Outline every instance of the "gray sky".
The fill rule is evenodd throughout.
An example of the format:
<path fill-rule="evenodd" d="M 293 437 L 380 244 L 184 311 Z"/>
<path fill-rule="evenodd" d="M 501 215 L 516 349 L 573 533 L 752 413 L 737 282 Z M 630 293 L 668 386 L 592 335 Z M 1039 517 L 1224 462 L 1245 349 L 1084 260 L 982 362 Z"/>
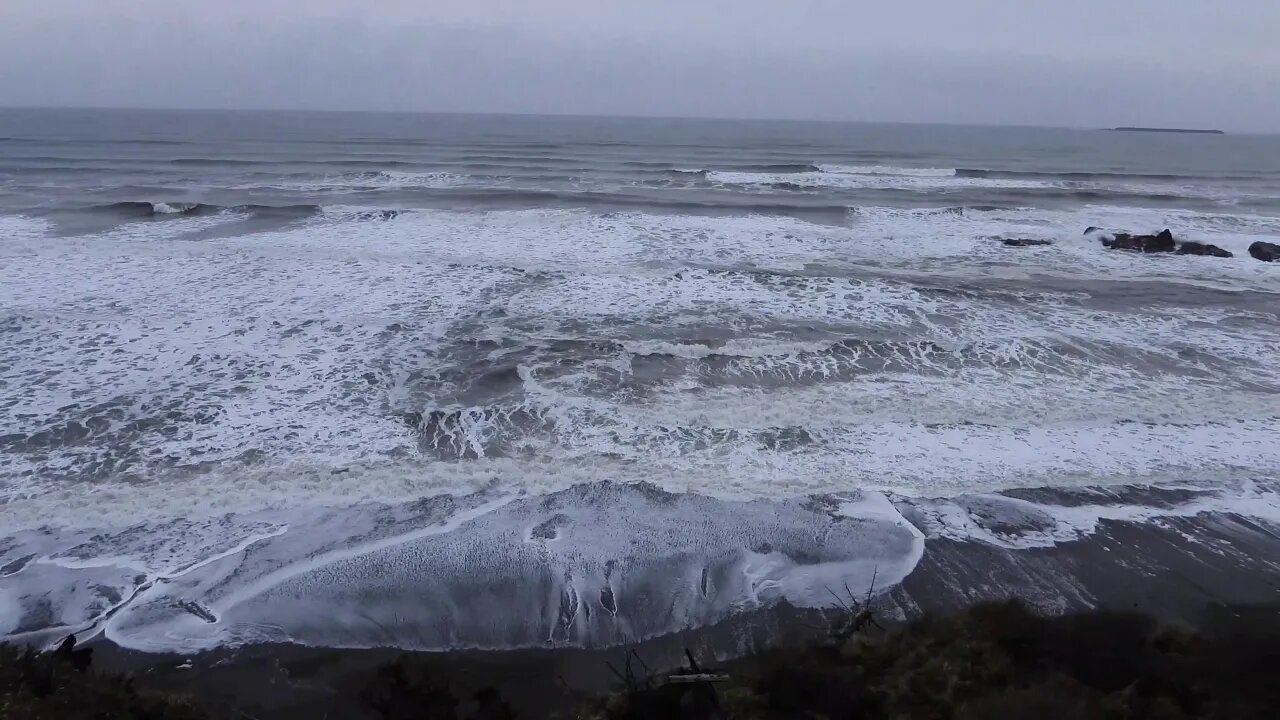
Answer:
<path fill-rule="evenodd" d="M 1235 130 L 1280 132 L 1280 0 L 579 0 L 0 0 L 0 105 L 402 110 L 801 118 L 1090 126 L 1127 124 L 1209 126 Z"/>

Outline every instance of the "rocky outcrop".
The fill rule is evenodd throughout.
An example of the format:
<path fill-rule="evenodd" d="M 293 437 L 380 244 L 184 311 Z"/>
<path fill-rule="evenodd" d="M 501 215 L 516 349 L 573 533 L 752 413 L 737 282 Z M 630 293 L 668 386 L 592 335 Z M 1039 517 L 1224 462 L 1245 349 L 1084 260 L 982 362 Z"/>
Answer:
<path fill-rule="evenodd" d="M 1167 229 L 1155 235 L 1132 235 L 1125 233 L 1118 233 L 1108 238 L 1104 236 L 1101 240 L 1102 244 L 1109 249 L 1124 250 L 1147 253 L 1174 252 L 1177 248 L 1177 244 L 1171 232 Z"/>
<path fill-rule="evenodd" d="M 1110 249 L 1147 253 L 1170 253 L 1227 258 L 1234 257 L 1233 253 L 1215 245 L 1193 241 L 1178 242 L 1170 230 L 1166 229 L 1153 235 L 1134 235 L 1127 233 L 1110 233 L 1100 228 L 1091 226 L 1085 230 L 1085 236 L 1095 236 L 1102 245 Z M 1280 246 L 1272 245 L 1271 257 L 1280 259 Z M 1270 245 L 1266 243 L 1255 243 L 1255 247 L 1259 245 Z M 1257 257 L 1252 246 L 1250 252 Z"/>
<path fill-rule="evenodd" d="M 1248 252 L 1253 258 L 1267 262 L 1275 262 L 1280 261 L 1280 244 L 1258 241 L 1250 245 Z"/>
<path fill-rule="evenodd" d="M 1225 258 L 1229 258 L 1233 257 L 1233 253 L 1211 244 L 1207 244 L 1191 241 L 1181 243 L 1176 254 L 1183 255 L 1199 255 Z"/>

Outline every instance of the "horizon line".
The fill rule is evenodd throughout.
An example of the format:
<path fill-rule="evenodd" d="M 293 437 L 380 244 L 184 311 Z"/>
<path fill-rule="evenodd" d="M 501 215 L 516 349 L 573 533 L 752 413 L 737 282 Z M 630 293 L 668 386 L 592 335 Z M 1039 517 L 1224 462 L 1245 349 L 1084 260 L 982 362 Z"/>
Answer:
<path fill-rule="evenodd" d="M 530 112 L 479 110 L 415 110 L 257 107 L 204 107 L 77 105 L 11 105 L 0 102 L 0 110 L 153 112 L 198 113 L 287 113 L 451 116 L 554 118 L 637 120 L 664 120 L 781 123 L 786 122 L 841 125 L 899 125 L 1018 128 L 1091 131 L 1112 129 L 1105 126 L 1044 125 L 1021 123 L 935 121 L 913 120 L 878 120 L 843 118 L 764 117 L 754 116 L 631 114 L 564 112 Z"/>
<path fill-rule="evenodd" d="M 526 112 L 483 110 L 400 110 L 357 108 L 209 107 L 81 105 L 11 105 L 0 102 L 0 110 L 57 111 L 86 111 L 180 113 L 264 113 L 329 114 L 505 117 L 618 120 L 633 120 L 816 124 L 829 125 L 894 125 L 969 128 L 994 128 L 1060 130 L 1085 132 L 1114 131 L 1121 127 L 1143 127 L 1130 125 L 1061 125 L 989 122 L 963 122 L 939 120 L 882 120 L 843 118 L 757 117 L 709 115 L 680 115 L 556 112 Z M 1280 130 L 1228 130 L 1218 130 L 1224 135 L 1269 137 L 1280 135 Z"/>

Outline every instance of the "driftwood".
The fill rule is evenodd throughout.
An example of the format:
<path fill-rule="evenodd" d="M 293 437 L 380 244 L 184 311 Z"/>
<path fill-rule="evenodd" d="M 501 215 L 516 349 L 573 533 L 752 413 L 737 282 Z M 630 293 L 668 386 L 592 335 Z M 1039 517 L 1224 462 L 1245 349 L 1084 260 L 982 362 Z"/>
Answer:
<path fill-rule="evenodd" d="M 717 691 L 712 683 L 706 681 L 697 683 L 696 687 L 705 688 L 712 707 L 718 715 L 722 718 L 726 717 L 725 713 L 720 704 Z M 686 646 L 685 654 L 689 662 L 689 669 L 692 675 L 702 675 L 707 674 L 699 665 L 691 651 Z"/>
<path fill-rule="evenodd" d="M 693 686 L 687 691 L 695 696 L 702 695 L 718 717 L 726 718 L 713 683 L 726 682 L 731 676 L 701 666 L 688 648 L 684 649 L 688 665 L 666 675 L 655 675 L 634 648 L 628 651 L 621 669 L 606 660 L 605 664 L 610 672 L 622 683 L 627 693 L 639 693 L 670 685 L 686 685 Z M 633 661 L 643 668 L 645 673 L 642 677 L 635 672 Z"/>
<path fill-rule="evenodd" d="M 843 642 L 854 635 L 864 631 L 869 626 L 883 630 L 883 626 L 878 623 L 871 605 L 871 601 L 878 572 L 878 566 L 873 571 L 873 576 L 864 601 L 860 604 L 846 583 L 844 587 L 849 598 L 849 603 L 845 603 L 843 599 L 828 587 L 827 590 L 848 614 L 847 619 L 842 623 L 838 624 L 831 629 L 832 638 L 838 642 Z"/>
<path fill-rule="evenodd" d="M 702 674 L 675 674 L 669 675 L 665 678 L 665 682 L 669 684 L 683 684 L 709 682 L 724 682 L 729 680 L 730 676 L 726 674 L 714 674 L 704 673 Z"/>

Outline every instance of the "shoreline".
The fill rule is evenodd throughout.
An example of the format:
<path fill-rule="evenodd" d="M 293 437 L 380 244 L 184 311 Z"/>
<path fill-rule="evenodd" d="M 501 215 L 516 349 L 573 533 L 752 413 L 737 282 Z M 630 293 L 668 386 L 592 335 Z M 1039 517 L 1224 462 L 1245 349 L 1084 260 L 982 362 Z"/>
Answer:
<path fill-rule="evenodd" d="M 1190 517 L 1141 522 L 1104 519 L 1090 536 L 1049 547 L 1017 549 L 999 547 L 982 541 L 926 538 L 923 558 L 904 580 L 872 603 L 887 621 L 904 622 L 929 614 L 955 614 L 984 601 L 1019 598 L 1033 608 L 1051 615 L 1094 609 L 1140 612 L 1166 623 L 1205 628 L 1247 624 L 1249 614 L 1280 615 L 1280 527 L 1231 513 L 1207 513 Z M 703 659 L 722 663 L 774 647 L 810 644 L 824 637 L 830 627 L 822 612 L 784 605 L 733 617 L 709 627 L 670 634 L 633 644 L 605 649 L 554 648 L 495 651 L 464 650 L 408 653 L 416 663 L 424 663 L 467 688 L 495 687 L 524 717 L 542 717 L 552 710 L 614 687 L 617 681 L 605 662 L 618 666 L 631 648 L 656 672 L 681 666 L 686 648 Z M 99 639 L 93 643 L 99 670 L 133 673 L 151 688 L 188 693 L 204 701 L 233 705 L 261 720 L 313 717 L 320 711 L 359 717 L 358 690 L 380 667 L 407 653 L 397 649 L 346 650 L 283 644 L 253 645 L 186 655 L 151 654 L 125 650 Z"/>
<path fill-rule="evenodd" d="M 1250 517 L 1280 527 L 1280 488 L 1264 478 L 1223 479 L 1216 488 L 1186 485 L 1040 488 L 925 498 L 870 491 L 769 500 L 736 500 L 668 491 L 651 484 L 588 483 L 545 495 L 515 497 L 488 492 L 428 498 L 405 504 L 298 510 L 288 516 L 241 515 L 206 521 L 179 521 L 188 542 L 162 564 L 144 565 L 139 560 L 154 553 L 152 534 L 144 524 L 119 533 L 25 533 L 7 547 L 6 594 L 18 610 L 8 641 L 50 646 L 72 631 L 84 642 L 99 636 L 136 651 L 187 654 L 227 647 L 279 643 L 341 648 L 395 647 L 409 651 L 494 650 L 547 647 L 600 649 L 640 642 L 781 605 L 815 609 L 833 607 L 832 588 L 874 589 L 878 595 L 938 574 L 951 578 L 933 599 L 908 595 L 902 618 L 930 609 L 955 610 L 951 595 L 974 601 L 972 570 L 934 566 L 953 545 L 983 556 L 992 568 L 1012 565 L 995 589 L 1021 588 L 1020 594 L 1050 613 L 1066 609 L 1066 601 L 1041 602 L 1017 575 L 1019 559 L 1066 551 L 1078 539 L 1103 540 L 1107 521 L 1126 521 L 1150 530 L 1213 517 Z M 1042 588 L 1041 595 L 1076 597 L 1075 607 L 1096 594 L 1069 584 Z M 1179 540 L 1194 550 L 1222 545 L 1218 538 L 1180 530 Z M 1243 560 L 1277 557 L 1275 548 Z"/>

